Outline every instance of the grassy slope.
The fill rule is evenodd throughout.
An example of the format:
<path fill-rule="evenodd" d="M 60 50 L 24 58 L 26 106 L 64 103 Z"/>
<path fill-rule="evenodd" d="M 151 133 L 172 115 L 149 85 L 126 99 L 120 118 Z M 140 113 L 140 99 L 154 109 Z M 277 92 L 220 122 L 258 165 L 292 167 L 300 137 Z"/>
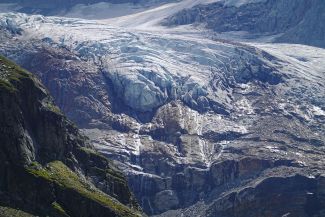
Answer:
<path fill-rule="evenodd" d="M 41 166 L 38 162 L 35 162 L 25 168 L 27 173 L 35 178 L 44 180 L 49 183 L 49 187 L 55 185 L 66 192 L 73 192 L 87 199 L 110 209 L 118 216 L 125 217 L 142 216 L 119 202 L 115 199 L 109 196 L 80 178 L 78 175 L 68 168 L 65 164 L 60 161 L 54 161 L 49 163 L 45 166 Z M 44 88 L 33 75 L 2 56 L 0 56 L 0 90 L 8 91 L 15 95 L 19 83 L 25 79 L 34 81 L 32 83 L 40 88 Z M 22 216 L 31 217 L 33 216 L 18 210 L 6 207 L 0 207 L 0 217 L 5 216 Z M 62 216 L 69 216 L 58 202 L 52 202 L 52 208 L 54 209 Z M 60 110 L 51 101 L 45 104 L 47 108 L 56 113 L 60 113 Z M 116 175 L 111 171 L 107 171 L 107 175 Z M 114 177 L 124 182 L 125 180 L 119 176 Z"/>

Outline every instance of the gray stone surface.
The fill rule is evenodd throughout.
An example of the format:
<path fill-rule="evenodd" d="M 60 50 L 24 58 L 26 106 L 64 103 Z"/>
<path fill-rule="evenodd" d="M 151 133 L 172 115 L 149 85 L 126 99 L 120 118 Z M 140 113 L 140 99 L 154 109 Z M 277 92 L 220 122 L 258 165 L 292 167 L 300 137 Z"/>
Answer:
<path fill-rule="evenodd" d="M 324 34 L 325 28 L 324 24 L 325 4 L 323 0 L 269 0 L 260 2 L 248 4 L 244 4 L 238 7 L 225 5 L 222 1 L 216 3 L 200 5 L 187 9 L 181 11 L 170 17 L 166 18 L 163 24 L 170 26 L 192 24 L 202 24 L 207 28 L 219 33 L 238 31 L 242 31 L 250 33 L 246 37 L 250 39 L 256 39 L 267 36 L 273 36 L 275 42 L 296 43 L 304 44 L 321 47 L 325 47 L 325 39 Z"/>
<path fill-rule="evenodd" d="M 0 52 L 11 57 L 40 77 L 54 97 L 63 112 L 76 121 L 100 152 L 115 161 L 128 177 L 130 186 L 147 214 L 166 216 L 256 216 L 282 216 L 288 214 L 301 217 L 318 217 L 323 215 L 324 134 L 325 128 L 324 49 L 300 45 L 270 44 L 248 44 L 225 40 L 219 40 L 194 36 L 171 34 L 162 35 L 154 32 L 128 31 L 101 25 L 90 21 L 70 20 L 63 23 L 61 19 L 45 17 L 41 25 L 34 15 L 26 25 L 26 15 L 14 15 L 9 19 L 18 20 L 23 29 L 22 36 L 14 32 L 4 31 L 0 37 L 5 43 L 0 44 Z M 279 23 L 271 31 L 282 31 L 286 25 Z M 26 43 L 24 37 L 31 31 L 36 35 Z M 101 34 L 84 35 L 85 28 Z M 61 30 L 54 33 L 47 31 L 53 26 Z M 288 26 L 295 26 L 296 22 L 289 19 Z M 226 20 L 220 28 L 226 28 Z M 313 208 L 314 201 L 320 201 Z M 283 205 L 286 200 L 290 206 Z M 269 209 L 269 200 L 273 209 Z M 231 8 L 237 13 L 238 8 Z"/>

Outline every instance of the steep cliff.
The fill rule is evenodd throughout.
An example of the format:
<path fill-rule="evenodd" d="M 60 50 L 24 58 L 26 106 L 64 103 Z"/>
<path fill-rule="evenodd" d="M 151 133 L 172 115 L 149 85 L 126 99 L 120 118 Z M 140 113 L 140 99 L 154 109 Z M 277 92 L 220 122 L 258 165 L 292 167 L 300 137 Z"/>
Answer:
<path fill-rule="evenodd" d="M 109 20 L 88 20 L 20 14 L 0 14 L 0 40 L 0 53 L 11 58 L 37 75 L 48 89 L 63 112 L 77 123 L 89 137 L 97 150 L 114 161 L 127 175 L 131 188 L 146 213 L 150 215 L 173 216 L 268 216 L 272 217 L 285 216 L 314 217 L 324 216 L 324 199 L 325 101 L 324 49 L 301 45 L 269 43 L 248 43 L 228 40 L 219 40 L 206 33 L 184 26 L 173 29 L 159 26 L 150 26 L 153 21 L 161 20 L 169 13 L 192 7 L 195 3 L 212 1 L 183 0 L 176 4 L 172 4 L 132 16 Z M 281 22 L 260 27 L 277 32 L 297 24 L 290 16 L 294 14 L 298 16 L 304 7 L 299 6 Z M 246 4 L 227 4 L 225 9 L 237 10 L 241 7 L 253 7 Z M 237 0 L 233 2 L 264 4 L 268 1 Z M 232 22 L 260 21 L 254 18 L 237 20 Z M 282 5 L 273 12 L 284 10 Z M 274 18 L 271 12 L 270 19 Z"/>
<path fill-rule="evenodd" d="M 116 170 L 111 162 L 96 152 L 84 136 L 79 133 L 77 128 L 63 116 L 58 108 L 53 104 L 52 99 L 44 88 L 36 78 L 26 71 L 4 58 L 0 57 L 0 158 L 1 162 L 0 169 L 0 194 L 1 216 L 25 216 L 18 214 L 23 212 L 13 210 L 23 210 L 34 215 L 43 216 L 140 216 L 139 208 L 128 188 L 127 182 L 122 174 Z"/>

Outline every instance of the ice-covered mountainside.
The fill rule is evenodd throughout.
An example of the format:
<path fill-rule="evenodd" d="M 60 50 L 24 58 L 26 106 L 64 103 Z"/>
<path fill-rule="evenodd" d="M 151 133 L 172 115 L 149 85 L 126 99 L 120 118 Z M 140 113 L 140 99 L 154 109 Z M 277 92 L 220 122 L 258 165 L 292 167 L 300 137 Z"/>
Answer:
<path fill-rule="evenodd" d="M 165 216 L 232 216 L 246 217 L 275 216 L 320 217 L 324 215 L 325 199 L 324 154 L 325 136 L 325 49 L 295 44 L 265 43 L 265 38 L 248 41 L 239 33 L 235 41 L 227 31 L 228 40 L 217 39 L 216 35 L 196 26 L 183 25 L 171 28 L 159 25 L 175 18 L 185 9 L 190 11 L 207 5 L 224 4 L 223 10 L 242 10 L 253 5 L 270 4 L 270 1 L 244 1 L 184 0 L 166 4 L 124 16 L 100 20 L 91 20 L 12 13 L 0 14 L 0 53 L 14 60 L 36 74 L 47 87 L 64 113 L 78 124 L 92 141 L 100 152 L 112 158 L 128 176 L 130 186 L 147 214 Z M 287 20 L 287 27 L 292 22 Z"/>

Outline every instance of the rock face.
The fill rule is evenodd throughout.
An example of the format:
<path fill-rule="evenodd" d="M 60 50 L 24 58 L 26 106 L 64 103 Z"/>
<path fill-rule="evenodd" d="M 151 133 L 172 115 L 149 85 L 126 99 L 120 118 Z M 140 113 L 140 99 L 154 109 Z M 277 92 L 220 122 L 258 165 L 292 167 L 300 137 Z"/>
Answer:
<path fill-rule="evenodd" d="M 282 177 L 273 177 L 261 180 L 257 183 L 247 186 L 243 189 L 238 189 L 234 192 L 229 192 L 221 197 L 220 199 L 211 203 L 205 201 L 195 207 L 188 208 L 182 212 L 183 216 L 223 216 L 227 217 L 234 216 L 242 217 L 249 216 L 269 216 L 273 217 L 280 216 L 315 216 L 319 217 L 324 215 L 324 197 L 323 184 L 324 176 L 318 177 L 309 177 L 297 175 Z M 173 210 L 159 216 L 178 216 Z M 264 205 L 268 203 L 268 207 Z"/>
<path fill-rule="evenodd" d="M 0 212 L 1 216 L 6 217 L 6 216 L 17 217 L 34 217 L 34 216 L 28 213 L 24 212 L 20 210 L 15 209 L 7 207 L 2 207 L 1 205 L 0 210 Z"/>
<path fill-rule="evenodd" d="M 13 59 L 37 75 L 53 95 L 58 106 L 81 127 L 97 150 L 114 161 L 126 173 L 131 188 L 143 209 L 148 215 L 167 216 L 284 216 L 319 217 L 324 215 L 324 185 L 325 97 L 324 71 L 325 53 L 324 49 L 300 45 L 274 44 L 248 44 L 225 40 L 214 40 L 195 34 L 186 33 L 182 35 L 168 31 L 163 30 L 148 32 L 141 30 L 118 28 L 104 22 L 20 14 L 1 14 L 0 19 L 1 28 L 0 35 L 0 53 Z M 61 164 L 49 164 L 48 171 L 55 171 Z M 296 21 L 287 19 L 288 26 L 296 26 Z M 263 4 L 267 1 L 256 1 Z"/>
<path fill-rule="evenodd" d="M 222 2 L 218 2 L 211 4 L 205 4 L 181 11 L 172 16 L 167 18 L 163 23 L 165 25 L 174 25 L 199 24 L 203 23 L 205 27 L 219 33 L 238 31 L 242 31 L 250 33 L 249 38 L 257 38 L 263 36 L 274 36 L 276 42 L 299 43 L 321 47 L 325 47 L 325 27 L 323 23 L 325 11 L 325 6 L 324 1 L 318 0 L 269 0 L 265 1 L 257 1 L 256 3 L 244 4 L 236 6 Z"/>
<path fill-rule="evenodd" d="M 76 127 L 63 116 L 58 108 L 53 103 L 45 88 L 32 75 L 6 59 L 0 56 L 0 139 L 1 143 L 0 150 L 0 158 L 2 163 L 0 167 L 0 202 L 4 216 L 14 216 L 20 213 L 10 209 L 20 209 L 39 216 L 140 216 L 137 204 L 130 191 L 123 175 L 117 171 L 111 162 L 97 153 L 84 137 L 80 135 Z"/>

